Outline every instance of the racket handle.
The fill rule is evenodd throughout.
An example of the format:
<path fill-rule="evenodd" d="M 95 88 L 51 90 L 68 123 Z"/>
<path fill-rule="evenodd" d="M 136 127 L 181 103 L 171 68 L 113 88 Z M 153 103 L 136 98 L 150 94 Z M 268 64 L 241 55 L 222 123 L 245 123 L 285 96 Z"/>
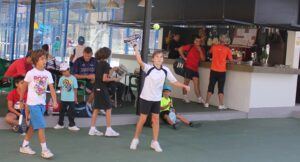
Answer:
<path fill-rule="evenodd" d="M 19 117 L 19 119 L 18 124 L 21 125 L 23 120 L 23 116 L 22 113 Z"/>

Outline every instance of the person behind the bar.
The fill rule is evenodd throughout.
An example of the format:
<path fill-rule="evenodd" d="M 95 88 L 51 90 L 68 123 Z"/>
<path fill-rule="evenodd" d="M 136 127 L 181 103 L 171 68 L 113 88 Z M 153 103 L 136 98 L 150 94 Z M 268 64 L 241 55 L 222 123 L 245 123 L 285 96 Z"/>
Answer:
<path fill-rule="evenodd" d="M 151 65 L 143 62 L 141 57 L 139 53 L 137 45 L 134 45 L 134 53 L 136 57 L 137 61 L 141 68 L 146 74 L 144 85 L 141 92 L 140 97 L 140 116 L 137 124 L 136 129 L 133 140 L 131 141 L 130 150 L 136 150 L 139 143 L 139 137 L 142 131 L 144 125 L 146 121 L 148 114 L 152 113 L 152 122 L 153 138 L 150 147 L 157 152 L 161 152 L 163 151 L 158 141 L 159 129 L 159 123 L 160 103 L 162 96 L 162 92 L 164 83 L 167 78 L 172 85 L 182 88 L 189 92 L 190 87 L 179 82 L 176 79 L 171 72 L 168 67 L 162 65 L 163 63 L 163 55 L 162 51 L 155 51 L 152 56 L 153 65 Z"/>
<path fill-rule="evenodd" d="M 222 40 L 220 40 L 219 44 L 213 45 L 210 50 L 211 56 L 212 54 L 212 59 L 210 75 L 209 82 L 208 90 L 206 100 L 204 107 L 209 107 L 209 102 L 211 97 L 214 92 L 214 88 L 216 83 L 218 83 L 218 90 L 219 104 L 218 108 L 222 110 L 222 109 L 226 109 L 226 106 L 224 104 L 224 88 L 226 77 L 226 64 L 227 58 L 229 61 L 233 61 L 232 54 L 231 50 L 226 46 L 225 47 L 225 42 Z"/>

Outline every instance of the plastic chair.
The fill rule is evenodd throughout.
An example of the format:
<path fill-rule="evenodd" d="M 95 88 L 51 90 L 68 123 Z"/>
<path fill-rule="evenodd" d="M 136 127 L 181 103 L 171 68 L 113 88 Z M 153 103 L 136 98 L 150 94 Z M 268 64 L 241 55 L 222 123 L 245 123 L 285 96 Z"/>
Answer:
<path fill-rule="evenodd" d="M 1 84 L 0 89 L 0 94 L 2 94 L 7 93 L 13 90 L 14 88 L 14 79 L 10 77 L 6 77 L 2 76 L 1 78 L 0 76 L 0 80 L 2 80 L 6 78 L 7 79 L 8 79 L 9 86 L 8 84 L 8 86 L 4 86 L 4 88 Z"/>
<path fill-rule="evenodd" d="M 78 84 L 79 86 L 77 91 L 77 95 L 79 96 L 83 96 L 83 101 L 86 101 L 86 89 L 87 81 L 85 80 L 78 80 Z"/>

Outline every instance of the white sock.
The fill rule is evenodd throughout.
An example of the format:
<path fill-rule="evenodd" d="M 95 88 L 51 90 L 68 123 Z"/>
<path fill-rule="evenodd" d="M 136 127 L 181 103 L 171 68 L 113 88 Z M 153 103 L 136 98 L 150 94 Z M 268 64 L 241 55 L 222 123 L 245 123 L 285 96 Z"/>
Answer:
<path fill-rule="evenodd" d="M 95 130 L 96 128 L 97 127 L 93 126 L 89 129 Z"/>
<path fill-rule="evenodd" d="M 112 130 L 112 128 L 111 127 L 107 127 L 107 130 Z"/>
<path fill-rule="evenodd" d="M 29 145 L 29 141 L 25 140 L 24 139 L 22 146 L 23 147 L 25 147 Z"/>
<path fill-rule="evenodd" d="M 46 143 L 45 141 L 45 143 L 41 143 L 42 151 L 44 151 L 48 150 Z"/>

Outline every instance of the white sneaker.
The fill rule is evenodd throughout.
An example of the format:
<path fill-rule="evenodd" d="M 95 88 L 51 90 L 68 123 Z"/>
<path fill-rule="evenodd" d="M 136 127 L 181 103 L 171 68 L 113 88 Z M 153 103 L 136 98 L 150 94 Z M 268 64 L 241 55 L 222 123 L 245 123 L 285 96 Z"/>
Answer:
<path fill-rule="evenodd" d="M 189 100 L 187 95 L 183 95 L 183 98 L 184 102 L 189 103 L 190 103 L 190 100 Z"/>
<path fill-rule="evenodd" d="M 106 112 L 104 110 L 100 109 L 100 114 L 104 116 L 106 115 Z"/>
<path fill-rule="evenodd" d="M 105 134 L 105 136 L 110 137 L 116 137 L 120 135 L 119 133 L 115 131 L 111 128 L 107 128 Z"/>
<path fill-rule="evenodd" d="M 57 129 L 55 130 L 59 129 L 63 129 L 65 127 L 63 126 L 62 126 L 58 124 L 54 126 L 54 129 Z"/>
<path fill-rule="evenodd" d="M 69 127 L 67 128 L 71 131 L 79 131 L 81 129 L 76 126 L 71 126 L 73 127 Z"/>
<path fill-rule="evenodd" d="M 219 110 L 223 110 L 228 109 L 224 106 L 226 105 L 219 105 L 218 108 Z"/>
<path fill-rule="evenodd" d="M 46 150 L 41 152 L 41 157 L 47 159 L 51 158 L 55 155 L 48 149 Z"/>
<path fill-rule="evenodd" d="M 204 99 L 201 97 L 199 97 L 198 100 L 199 103 L 202 104 L 200 103 L 205 103 Z"/>
<path fill-rule="evenodd" d="M 103 133 L 99 131 L 96 129 L 90 129 L 88 134 L 91 136 L 96 136 L 94 135 L 99 136 L 103 136 Z"/>
<path fill-rule="evenodd" d="M 207 108 L 209 108 L 209 103 L 204 103 L 204 107 Z"/>
<path fill-rule="evenodd" d="M 22 145 L 19 150 L 21 153 L 26 154 L 33 155 L 37 153 L 34 151 L 28 146 L 22 147 Z"/>
<path fill-rule="evenodd" d="M 157 152 L 161 152 L 164 150 L 162 150 L 158 141 L 153 141 L 152 139 L 150 147 L 156 151 Z"/>
<path fill-rule="evenodd" d="M 131 141 L 130 148 L 132 150 L 136 150 L 139 143 L 139 139 L 135 139 L 135 138 Z"/>

